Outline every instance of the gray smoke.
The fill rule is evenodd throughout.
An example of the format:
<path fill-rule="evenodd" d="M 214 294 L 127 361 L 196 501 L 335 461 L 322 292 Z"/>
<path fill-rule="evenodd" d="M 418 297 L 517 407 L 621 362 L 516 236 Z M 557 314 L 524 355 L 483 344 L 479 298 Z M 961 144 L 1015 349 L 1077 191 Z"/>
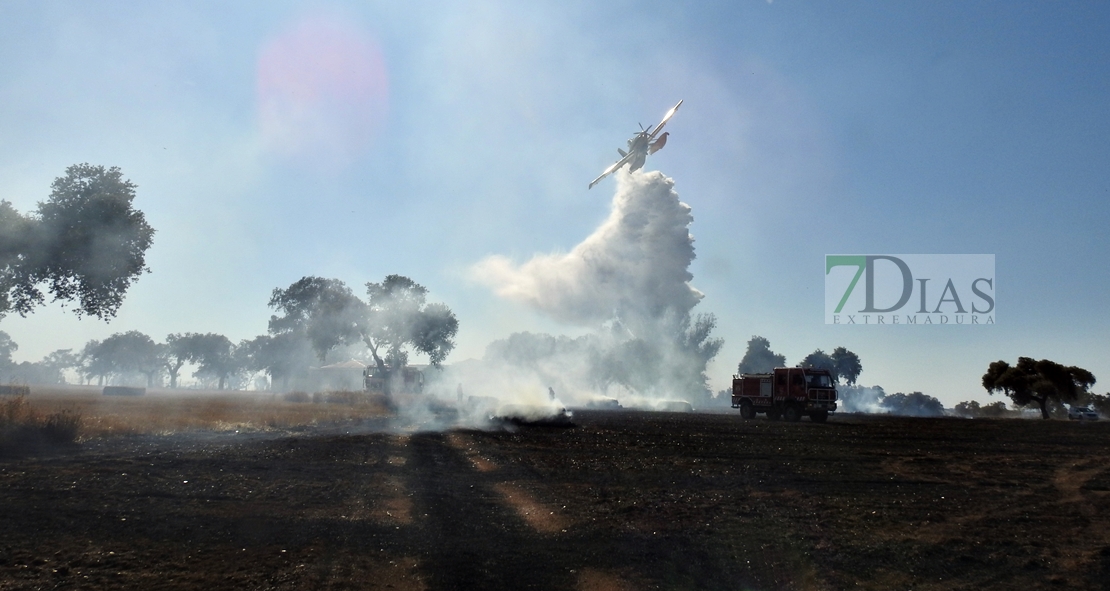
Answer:
<path fill-rule="evenodd" d="M 659 318 L 669 311 L 679 315 L 688 314 L 703 296 L 688 283 L 692 277 L 687 268 L 695 257 L 693 243 L 688 227 L 692 220 L 689 206 L 680 202 L 672 180 L 656 171 L 644 173 L 619 173 L 610 216 L 596 231 L 568 253 L 538 255 L 519 266 L 503 256 L 489 256 L 473 268 L 474 277 L 504 298 L 523 303 L 562 322 L 593 327 L 617 317 L 623 322 L 636 324 L 643 320 Z"/>
<path fill-rule="evenodd" d="M 919 392 L 887 394 L 881 386 L 869 386 L 852 385 L 838 387 L 839 407 L 841 412 L 876 414 L 887 414 L 903 416 L 945 416 L 945 410 L 939 399 Z"/>
<path fill-rule="evenodd" d="M 567 254 L 541 254 L 519 265 L 503 256 L 489 256 L 471 268 L 474 278 L 504 298 L 524 304 L 560 322 L 593 328 L 595 333 L 578 339 L 521 333 L 491 344 L 483 361 L 492 382 L 501 382 L 511 374 L 516 382 L 531 382 L 536 393 L 550 387 L 572 405 L 616 397 L 625 405 L 660 408 L 660 401 L 691 398 L 705 391 L 705 368 L 723 342 L 709 337 L 716 321 L 712 315 L 690 316 L 703 295 L 690 285 L 689 265 L 695 257 L 689 226 L 693 219 L 688 206 L 680 201 L 672 180 L 657 172 L 620 173 L 616 175 L 617 187 L 607 221 Z"/>

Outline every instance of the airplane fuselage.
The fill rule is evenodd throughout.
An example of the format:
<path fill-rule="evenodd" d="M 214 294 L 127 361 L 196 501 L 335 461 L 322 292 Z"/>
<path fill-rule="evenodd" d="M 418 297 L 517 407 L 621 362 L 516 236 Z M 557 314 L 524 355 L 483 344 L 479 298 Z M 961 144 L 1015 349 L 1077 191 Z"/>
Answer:
<path fill-rule="evenodd" d="M 627 140 L 628 147 L 631 157 L 628 163 L 630 171 L 635 171 L 641 168 L 645 163 L 648 151 L 650 137 L 647 133 L 641 132 Z"/>

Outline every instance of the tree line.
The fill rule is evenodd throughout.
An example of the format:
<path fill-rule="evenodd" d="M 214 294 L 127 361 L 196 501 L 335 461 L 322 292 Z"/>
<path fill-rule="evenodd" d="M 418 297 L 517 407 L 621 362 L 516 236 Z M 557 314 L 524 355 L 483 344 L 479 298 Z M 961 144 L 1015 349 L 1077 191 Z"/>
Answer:
<path fill-rule="evenodd" d="M 6 333 L 0 332 L 0 381 L 30 383 L 64 383 L 66 370 L 74 370 L 85 382 L 100 385 L 142 381 L 149 387 L 178 387 L 181 370 L 188 364 L 194 366 L 193 378 L 218 389 L 244 387 L 252 375 L 266 374 L 271 385 L 281 383 L 283 388 L 315 364 L 324 365 L 330 352 L 343 348 L 346 355 L 371 357 L 380 372 L 407 365 L 410 350 L 427 355 L 430 364 L 438 366 L 452 349 L 459 324 L 452 311 L 443 304 L 426 302 L 427 289 L 406 277 L 391 274 L 379 283 L 366 283 L 367 297 L 364 301 L 340 280 L 306 276 L 285 289 L 275 289 L 268 304 L 276 313 L 270 317 L 267 334 L 236 342 L 218 333 L 171 333 L 161 343 L 139 331 L 118 332 L 104 339 L 90 341 L 79 351 L 64 349 L 52 353 L 39 362 L 14 363 L 11 358 L 18 346 Z"/>
<path fill-rule="evenodd" d="M 981 380 L 982 387 L 990 394 L 1001 394 L 1009 397 L 1015 410 L 1009 410 L 1002 401 L 981 406 L 977 401 L 959 402 L 953 410 L 958 416 L 991 418 L 1020 414 L 1021 408 L 1036 408 L 1045 419 L 1055 416 L 1066 416 L 1066 405 L 1091 406 L 1100 414 L 1110 415 L 1110 394 L 1099 395 L 1089 391 L 1097 380 L 1089 370 L 1074 366 L 1066 366 L 1050 360 L 1020 357 L 1014 366 L 1003 360 L 991 362 Z M 886 394 L 880 386 L 863 387 L 855 385 L 862 368 L 859 356 L 843 347 L 837 347 L 829 355 L 819 349 L 799 361 L 798 367 L 827 369 L 838 384 L 843 380 L 846 387 L 840 388 L 839 393 L 843 408 L 868 412 L 878 412 L 914 416 L 943 416 L 944 408 L 939 399 L 919 392 Z M 771 351 L 769 339 L 754 335 L 748 343 L 747 351 L 738 365 L 737 373 L 766 373 L 777 367 L 787 366 L 785 356 Z"/>
<path fill-rule="evenodd" d="M 409 348 L 426 356 L 437 367 L 453 348 L 459 322 L 447 305 L 426 302 L 427 289 L 406 277 L 390 274 L 380 283 L 367 283 L 364 301 L 340 280 L 309 276 L 273 293 L 268 305 L 278 313 L 271 316 L 267 334 L 237 343 L 217 333 L 172 333 L 161 344 L 139 331 L 118 332 L 101 341 L 89 341 L 79 353 L 69 349 L 56 350 L 38 362 L 13 363 L 12 354 L 19 346 L 0 330 L 0 380 L 53 384 L 64 380 L 65 371 L 75 370 L 86 380 L 101 384 L 128 376 L 143 375 L 148 386 L 160 385 L 166 376 L 175 388 L 184 365 L 195 364 L 194 378 L 211 381 L 221 389 L 260 372 L 287 385 L 290 378 L 309 367 L 313 354 L 322 366 L 332 350 L 354 347 L 368 353 L 380 374 L 408 363 Z M 0 200 L 0 319 L 12 311 L 24 316 L 45 303 L 47 295 L 64 304 L 76 303 L 75 312 L 107 320 L 114 316 L 131 284 L 148 271 L 144 258 L 156 232 L 133 206 L 137 185 L 124 178 L 119 168 L 82 164 L 72 165 L 52 183 L 50 196 L 30 214 L 20 214 L 8 201 Z M 1088 391 L 1096 380 L 1089 370 L 1021 356 L 1013 366 L 1002 360 L 991 363 L 980 381 L 988 393 L 1008 396 L 1016 408 L 1036 407 L 1044 419 L 1061 412 L 1066 404 L 1087 404 L 1102 412 L 1110 411 L 1110 395 L 1099 396 Z M 829 354 L 818 348 L 797 365 L 828 370 L 837 384 L 843 379 L 842 399 L 846 404 L 872 398 L 879 406 L 904 412 L 942 413 L 939 399 L 919 393 L 885 395 L 880 387 L 864 388 L 855 385 L 863 367 L 857 354 L 838 346 Z M 661 379 L 659 352 L 642 339 L 633 339 L 608 352 L 609 362 L 591 364 L 605 369 L 600 380 L 642 389 Z M 676 331 L 676 348 L 691 362 L 676 364 L 691 369 L 677 381 L 697 384 L 709 400 L 704 367 L 722 346 L 722 340 L 708 338 L 716 319 L 706 314 L 692 323 L 687 315 Z M 761 373 L 785 365 L 785 356 L 772 352 L 768 339 L 753 335 L 737 373 Z M 956 411 L 967 416 L 997 416 L 1006 410 L 997 403 L 982 406 L 973 401 L 957 403 Z"/>

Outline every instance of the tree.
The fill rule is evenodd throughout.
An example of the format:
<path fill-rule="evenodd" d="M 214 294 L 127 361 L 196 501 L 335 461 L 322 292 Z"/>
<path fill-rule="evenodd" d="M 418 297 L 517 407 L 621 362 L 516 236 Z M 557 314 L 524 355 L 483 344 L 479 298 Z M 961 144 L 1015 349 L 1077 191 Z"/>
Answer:
<path fill-rule="evenodd" d="M 698 314 L 691 323 L 689 315 L 684 315 L 679 324 L 678 349 L 686 359 L 681 363 L 670 366 L 681 373 L 675 377 L 675 381 L 684 386 L 684 390 L 692 394 L 698 394 L 711 397 L 712 393 L 707 386 L 708 378 L 705 372 L 707 365 L 717 354 L 725 342 L 720 338 L 709 338 L 716 325 L 716 315 L 710 314 Z"/>
<path fill-rule="evenodd" d="M 98 386 L 103 386 L 105 382 L 114 370 L 111 360 L 101 354 L 100 348 L 101 342 L 95 339 L 87 342 L 79 356 L 81 363 L 80 371 L 86 381 L 90 381 L 94 377 L 98 377 Z"/>
<path fill-rule="evenodd" d="M 107 376 L 114 375 L 143 374 L 146 378 L 148 388 L 155 385 L 155 378 L 161 370 L 162 364 L 159 358 L 157 345 L 150 337 L 138 331 L 129 331 L 125 333 L 116 333 L 101 341 L 89 341 L 82 354 L 84 361 L 86 375 L 99 375 L 101 386 Z"/>
<path fill-rule="evenodd" d="M 837 347 L 832 352 L 831 357 L 835 365 L 838 377 L 844 378 L 845 382 L 848 386 L 854 385 L 859 375 L 862 371 L 862 366 L 859 357 L 854 353 L 843 347 Z"/>
<path fill-rule="evenodd" d="M 242 341 L 237 348 L 246 369 L 250 371 L 264 371 L 269 375 L 272 389 L 280 382 L 282 391 L 288 388 L 289 380 L 299 369 L 306 367 L 313 354 L 306 340 L 293 333 L 283 333 L 275 335 L 261 335 L 249 341 Z"/>
<path fill-rule="evenodd" d="M 6 332 L 0 330 L 0 368 L 8 366 L 13 363 L 13 354 L 18 348 L 18 344 L 15 343 Z"/>
<path fill-rule="evenodd" d="M 750 373 L 768 373 L 776 367 L 783 367 L 786 363 L 785 355 L 777 354 L 770 350 L 769 340 L 760 336 L 754 336 L 748 341 L 747 351 L 739 363 L 737 373 L 741 374 Z"/>
<path fill-rule="evenodd" d="M 937 398 L 918 392 L 913 392 L 909 394 L 900 393 L 884 396 L 880 403 L 881 407 L 891 414 L 906 416 L 924 417 L 929 416 L 943 416 L 944 412 L 943 404 Z"/>
<path fill-rule="evenodd" d="M 828 370 L 834 382 L 838 382 L 840 376 L 838 370 L 837 364 L 831 356 L 818 349 L 804 358 L 799 365 L 804 368 L 822 369 Z"/>
<path fill-rule="evenodd" d="M 180 369 L 191 359 L 189 347 L 190 343 L 186 336 L 179 333 L 174 333 L 167 336 L 161 352 L 161 358 L 165 368 L 170 378 L 170 388 L 177 388 L 177 382 Z"/>
<path fill-rule="evenodd" d="M 408 278 L 400 275 L 389 275 L 380 283 L 367 283 L 367 308 L 361 328 L 362 338 L 369 349 L 380 372 L 386 372 L 388 367 L 397 368 L 405 366 L 408 360 L 407 347 L 411 346 L 416 350 L 427 355 L 433 367 L 440 365 L 455 345 L 453 339 L 458 329 L 458 322 L 452 311 L 443 304 L 425 304 L 427 289 Z"/>
<path fill-rule="evenodd" d="M 37 212 L 30 216 L 22 216 L 6 201 L 0 201 L 0 317 L 14 310 L 23 317 L 45 302 L 44 288 L 57 300 L 79 302 L 75 310 L 76 315 L 88 314 L 105 320 L 114 317 L 128 288 L 146 269 L 145 254 L 152 242 L 154 231 L 146 222 L 144 214 L 132 207 L 136 186 L 123 178 L 119 168 L 80 164 L 67 167 L 66 176 L 55 179 L 49 200 L 39 203 Z"/>
<path fill-rule="evenodd" d="M 28 378 L 24 380 L 28 383 L 53 384 L 66 384 L 65 372 L 67 369 L 80 368 L 80 357 L 70 349 L 60 349 L 52 352 L 38 362 L 29 364 L 25 363 L 19 365 L 27 367 L 34 379 Z"/>
<path fill-rule="evenodd" d="M 991 394 L 1002 393 L 1011 398 L 1015 405 L 1022 406 L 1037 403 L 1044 419 L 1050 418 L 1049 403 L 1054 402 L 1059 404 L 1076 402 L 1096 380 L 1091 372 L 1075 366 L 1064 366 L 1052 361 L 1044 359 L 1039 361 L 1026 357 L 1020 357 L 1015 366 L 1010 366 L 1007 362 L 1000 360 L 990 364 L 987 371 L 982 377 L 982 386 Z"/>
<path fill-rule="evenodd" d="M 234 373 L 242 370 L 239 360 L 235 355 L 233 344 L 226 336 L 214 333 L 187 333 L 175 339 L 175 343 L 187 360 L 197 364 L 197 369 L 194 373 L 194 377 L 216 379 L 220 390 L 224 389 L 226 382 Z"/>
<path fill-rule="evenodd" d="M 997 418 L 1005 416 L 1008 411 L 1004 402 L 1000 401 L 981 406 L 977 401 L 965 401 L 957 404 L 954 409 L 957 415 L 972 418 Z"/>
<path fill-rule="evenodd" d="M 290 333 L 302 335 L 309 340 L 322 366 L 326 361 L 327 353 L 336 347 L 357 342 L 362 338 L 361 325 L 365 322 L 366 306 L 342 281 L 311 276 L 302 278 L 284 290 L 274 288 L 269 306 L 283 313 L 283 316 L 272 315 L 268 328 L 272 335 Z"/>

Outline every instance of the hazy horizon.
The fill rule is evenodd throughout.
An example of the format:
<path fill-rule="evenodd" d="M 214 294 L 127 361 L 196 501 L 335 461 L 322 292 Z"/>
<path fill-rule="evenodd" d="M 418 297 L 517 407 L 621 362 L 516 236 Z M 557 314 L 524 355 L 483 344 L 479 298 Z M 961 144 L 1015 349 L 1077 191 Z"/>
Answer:
<path fill-rule="evenodd" d="M 0 322 L 18 346 L 16 361 L 36 361 L 52 351 L 135 329 L 161 342 L 171 332 L 218 332 L 236 342 L 266 333 L 270 292 L 309 275 L 340 279 L 362 296 L 364 283 L 400 273 L 429 288 L 428 301 L 446 303 L 460 319 L 457 346 L 445 363 L 482 357 L 488 343 L 522 331 L 581 336 L 591 327 L 507 296 L 474 277 L 475 265 L 495 259 L 510 271 L 573 252 L 606 222 L 618 183 L 614 177 L 586 190 L 640 124 L 653 124 L 681 98 L 684 106 L 668 124 L 669 142 L 643 169 L 662 172 L 690 210 L 694 255 L 689 286 L 704 296 L 692 311 L 714 314 L 724 347 L 708 368 L 712 390 L 726 388 L 751 336 L 761 335 L 792 365 L 814 350 L 845 346 L 862 358 L 861 383 L 894 392 L 922 391 L 950 407 L 963 400 L 996 401 L 979 384 L 989 362 L 1028 356 L 1084 367 L 1103 379 L 1092 391 L 1107 392 L 1110 319 L 1101 308 L 1110 284 L 1105 233 L 1110 219 L 1109 7 L 1098 3 L 969 5 L 961 3 L 817 5 L 767 0 L 676 8 L 665 3 L 356 3 L 339 0 L 329 3 L 6 3 L 0 8 L 0 198 L 28 214 L 72 163 L 117 166 L 138 186 L 135 204 L 157 232 L 146 260 L 152 272 L 137 280 L 112 323 L 78 317 L 55 303 Z M 998 315 L 994 326 L 831 326 L 823 323 L 825 254 L 993 254 L 996 262 Z"/>

